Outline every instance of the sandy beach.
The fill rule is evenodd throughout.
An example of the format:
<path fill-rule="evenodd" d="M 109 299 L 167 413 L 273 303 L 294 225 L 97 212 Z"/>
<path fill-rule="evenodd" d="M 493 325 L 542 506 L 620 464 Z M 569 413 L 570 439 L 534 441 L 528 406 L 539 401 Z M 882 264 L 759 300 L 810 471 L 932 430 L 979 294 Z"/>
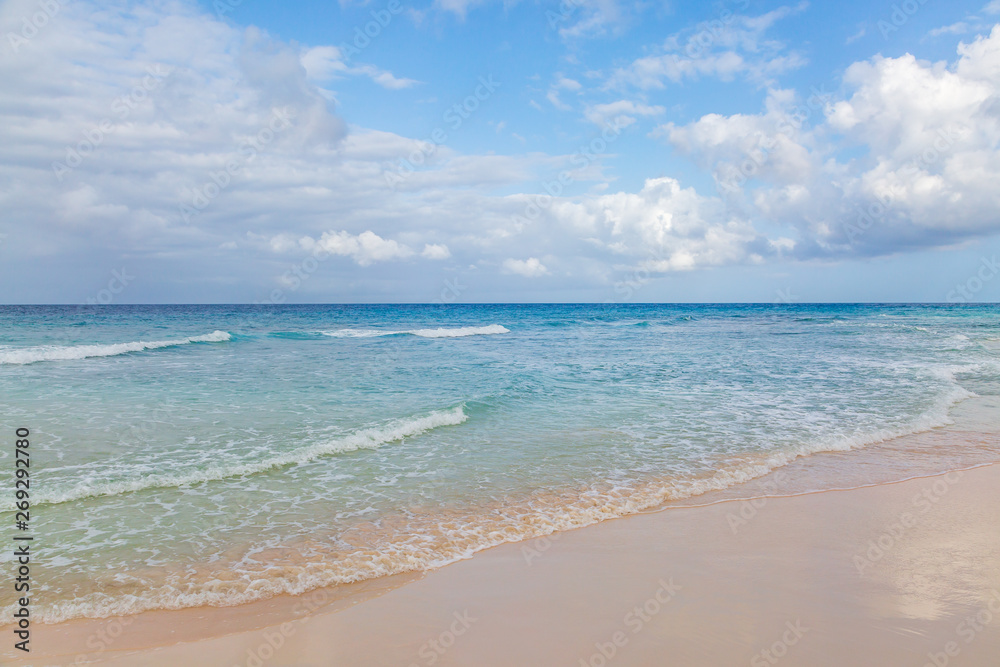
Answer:
<path fill-rule="evenodd" d="M 0 469 L 1 667 L 1000 667 L 1000 103 L 1000 0 L 855 2 L 378 0 L 296 3 L 231 0 L 1 0 L 0 10 Z"/>
<path fill-rule="evenodd" d="M 123 619 L 88 620 L 36 627 L 31 661 L 18 661 L 5 646 L 4 664 L 225 665 L 304 667 L 308 665 L 754 665 L 996 665 L 1000 639 L 1000 464 L 861 488 L 679 507 L 629 517 L 532 541 L 503 545 L 442 569 L 353 591 L 347 598 L 324 591 L 237 608 L 156 612 Z"/>

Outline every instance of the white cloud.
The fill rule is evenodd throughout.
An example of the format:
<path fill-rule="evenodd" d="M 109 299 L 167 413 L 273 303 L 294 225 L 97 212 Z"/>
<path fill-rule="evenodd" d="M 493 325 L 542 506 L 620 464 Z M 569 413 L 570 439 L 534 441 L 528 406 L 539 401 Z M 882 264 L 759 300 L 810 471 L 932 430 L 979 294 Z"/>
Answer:
<path fill-rule="evenodd" d="M 285 253 L 293 250 L 297 250 L 300 246 L 300 243 L 289 234 L 280 234 L 272 237 L 268 242 L 272 251 L 279 253 Z"/>
<path fill-rule="evenodd" d="M 608 275 L 623 265 L 660 273 L 755 262 L 787 256 L 867 255 L 946 245 L 1000 231 L 1000 111 L 1000 32 L 962 44 L 953 63 L 927 63 L 910 56 L 870 59 L 847 68 L 841 98 L 815 104 L 806 119 L 796 120 L 793 109 L 808 106 L 803 96 L 770 85 L 761 113 L 707 114 L 688 124 L 662 124 L 655 134 L 726 183 L 748 163 L 753 173 L 723 197 L 695 190 L 671 178 L 650 178 L 636 191 L 609 192 L 603 157 L 578 170 L 570 154 L 476 155 L 439 145 L 393 190 L 386 185 L 385 172 L 404 158 L 427 150 L 426 141 L 346 124 L 316 83 L 368 72 L 344 73 L 335 47 L 301 48 L 274 40 L 258 29 L 239 30 L 188 4 L 150 5 L 138 14 L 81 2 L 63 4 L 63 11 L 28 46 L 0 57 L 0 80 L 7 102 L 0 106 L 0 173 L 6 230 L 4 261 L 30 262 L 42 257 L 67 258 L 66 266 L 78 265 L 80 256 L 128 256 L 138 263 L 164 262 L 164 275 L 272 287 L 293 257 L 317 250 L 352 260 L 327 262 L 302 288 L 335 295 L 366 279 L 392 289 L 434 280 L 435 291 L 414 298 L 435 298 L 441 279 L 431 271 L 476 266 L 493 280 L 520 282 L 515 276 L 549 275 L 544 284 Z M 715 42 L 713 77 L 723 71 L 727 51 L 741 58 L 733 76 L 766 68 L 767 56 L 792 57 L 760 34 L 781 16 L 771 12 Z M 586 107 L 588 119 L 656 117 L 665 111 L 641 94 Z M 526 225 L 520 221 L 548 182 L 570 168 L 581 193 L 551 198 Z M 893 198 L 888 214 L 860 237 L 850 238 L 845 226 L 879 194 Z M 57 178 L 51 164 L 65 161 L 106 119 L 110 123 L 76 167 Z M 164 73 L 122 118 L 120 102 L 145 79 L 148 67 Z M 0 13 L 0 34 L 15 30 L 34 0 L 14 0 L 17 9 Z M 583 92 L 581 82 L 556 73 L 551 89 L 569 99 Z M 290 124 L 278 132 L 268 128 L 277 109 L 289 108 Z M 198 193 L 205 201 L 188 221 L 180 216 L 180 204 L 194 206 Z M 651 74 L 650 87 L 671 79 Z"/>
<path fill-rule="evenodd" d="M 585 113 L 586 118 L 597 125 L 604 125 L 612 120 L 617 121 L 617 126 L 625 127 L 636 122 L 635 116 L 653 116 L 662 114 L 666 110 L 661 106 L 653 106 L 626 100 L 621 100 L 616 102 L 589 106 Z"/>
<path fill-rule="evenodd" d="M 582 86 L 578 81 L 562 76 L 561 75 L 554 85 L 555 88 L 573 91 L 577 91 L 581 90 Z"/>
<path fill-rule="evenodd" d="M 1000 28 L 996 26 L 990 35 L 958 46 L 959 59 L 954 64 L 921 62 L 909 54 L 894 58 L 878 57 L 851 65 L 843 75 L 849 97 L 813 106 L 810 117 L 797 124 L 792 109 L 804 101 L 785 91 L 770 91 L 767 112 L 757 115 L 707 115 L 685 126 L 665 125 L 660 131 L 674 146 L 713 170 L 717 182 L 737 185 L 734 198 L 754 216 L 789 225 L 797 230 L 796 254 L 803 256 L 834 254 L 883 254 L 916 247 L 950 245 L 964 238 L 1000 232 L 1000 195 L 994 185 L 1000 176 Z M 844 149 L 856 149 L 854 158 L 839 158 Z M 874 222 L 867 222 L 862 211 L 873 211 Z M 743 179 L 731 178 L 744 165 Z"/>
<path fill-rule="evenodd" d="M 942 35 L 955 34 L 953 35 L 965 34 L 973 30 L 973 27 L 968 23 L 964 21 L 959 21 L 959 22 L 933 29 L 929 33 L 930 36 L 935 37 Z"/>
<path fill-rule="evenodd" d="M 546 95 L 546 99 L 556 108 L 560 110 L 568 110 L 572 108 L 562 101 L 559 96 L 558 91 L 554 89 L 550 89 Z"/>
<path fill-rule="evenodd" d="M 867 25 L 863 23 L 859 25 L 858 31 L 853 34 L 847 37 L 844 44 L 850 44 L 862 38 L 866 35 L 867 29 Z"/>
<path fill-rule="evenodd" d="M 520 260 L 511 258 L 505 259 L 502 266 L 505 272 L 519 275 L 531 278 L 543 276 L 549 273 L 548 269 L 542 264 L 538 258 L 531 257 L 525 260 Z"/>
<path fill-rule="evenodd" d="M 615 71 L 607 82 L 610 87 L 634 86 L 644 90 L 661 89 L 669 83 L 678 83 L 685 79 L 712 77 L 729 82 L 742 75 L 759 84 L 767 84 L 776 76 L 803 66 L 807 59 L 795 51 L 786 52 L 786 45 L 779 41 L 765 38 L 763 34 L 779 20 L 804 11 L 808 4 L 803 2 L 793 7 L 788 6 L 754 17 L 728 13 L 727 19 L 707 22 L 685 31 L 671 35 L 664 42 L 660 54 L 638 58 L 628 66 Z"/>
<path fill-rule="evenodd" d="M 776 248 L 760 237 L 747 220 L 738 218 L 728 213 L 720 200 L 701 196 L 691 188 L 684 188 L 673 178 L 647 179 L 639 193 L 620 192 L 589 198 L 578 205 L 561 209 L 557 215 L 589 237 L 592 244 L 602 247 L 651 271 L 662 272 L 692 269 L 758 260 L 776 252 Z"/>
<path fill-rule="evenodd" d="M 382 87 L 393 90 L 411 87 L 420 82 L 407 78 L 398 78 L 391 73 L 370 64 L 349 65 L 345 63 L 339 48 L 332 46 L 317 46 L 303 51 L 300 60 L 310 81 L 317 83 L 323 83 L 335 79 L 353 75 L 364 75 Z"/>
<path fill-rule="evenodd" d="M 484 0 L 434 0 L 434 6 L 440 10 L 452 13 L 461 20 L 465 19 L 469 9 L 484 2 Z"/>
<path fill-rule="evenodd" d="M 561 110 L 567 110 L 571 108 L 560 99 L 559 95 L 559 91 L 579 92 L 582 88 L 582 84 L 575 80 L 565 77 L 561 75 L 557 75 L 557 79 L 550 87 L 546 97 L 552 105 Z"/>
<path fill-rule="evenodd" d="M 413 255 L 414 251 L 408 247 L 393 240 L 384 239 L 371 231 L 367 231 L 355 236 L 346 231 L 334 232 L 324 232 L 318 241 L 307 237 L 303 239 L 303 246 L 310 251 L 350 257 L 361 266 L 368 266 L 376 262 L 388 261 L 407 258 Z"/>
<path fill-rule="evenodd" d="M 725 191 L 736 183 L 742 183 L 749 175 L 755 178 L 790 179 L 805 178 L 818 167 L 809 151 L 811 139 L 796 125 L 801 121 L 790 111 L 797 107 L 809 109 L 808 105 L 798 105 L 793 91 L 770 90 L 767 99 L 768 112 L 758 115 L 737 114 L 730 116 L 708 114 L 693 122 L 681 127 L 669 122 L 661 127 L 653 134 L 667 138 L 674 147 L 695 158 L 700 166 L 712 169 L 717 183 Z M 814 119 L 822 117 L 821 100 L 813 99 L 812 115 Z"/>
<path fill-rule="evenodd" d="M 629 3 L 618 0 L 570 0 L 553 7 L 546 15 L 550 26 L 558 28 L 559 35 L 564 39 L 572 40 L 605 36 L 609 34 L 619 35 L 636 19 L 636 15 L 649 6 L 638 3 Z"/>
<path fill-rule="evenodd" d="M 301 56 L 301 61 L 310 80 L 317 81 L 327 81 L 339 75 L 346 73 L 347 67 L 341 57 L 339 49 L 333 46 L 319 46 L 305 50 Z"/>
<path fill-rule="evenodd" d="M 441 260 L 451 258 L 451 254 L 447 246 L 443 244 L 425 244 L 424 248 L 421 254 L 424 258 L 435 260 Z"/>

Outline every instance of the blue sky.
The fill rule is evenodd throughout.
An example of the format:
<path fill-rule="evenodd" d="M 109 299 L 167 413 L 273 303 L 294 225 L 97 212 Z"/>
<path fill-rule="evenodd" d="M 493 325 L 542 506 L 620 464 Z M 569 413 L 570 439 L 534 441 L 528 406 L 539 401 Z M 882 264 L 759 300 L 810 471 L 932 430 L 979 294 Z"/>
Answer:
<path fill-rule="evenodd" d="M 995 259 L 1000 253 L 1000 27 L 1000 2 L 790 3 L 735 0 L 713 4 L 569 0 L 559 3 L 468 0 L 270 3 L 240 0 L 87 3 L 74 0 L 8 0 L 0 4 L 0 198 L 0 274 L 6 303 L 574 301 L 996 301 L 1000 295 Z"/>

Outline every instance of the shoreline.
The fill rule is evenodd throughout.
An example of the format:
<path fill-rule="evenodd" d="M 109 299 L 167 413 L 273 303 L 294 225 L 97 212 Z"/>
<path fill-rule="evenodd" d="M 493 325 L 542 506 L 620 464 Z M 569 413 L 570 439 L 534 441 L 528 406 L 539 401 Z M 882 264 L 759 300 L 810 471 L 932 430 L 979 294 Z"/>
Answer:
<path fill-rule="evenodd" d="M 362 610 L 381 610 L 341 639 L 349 645 L 365 637 L 374 656 L 384 649 L 385 630 L 377 622 L 379 615 L 393 619 L 397 602 L 380 603 L 381 597 L 398 602 L 430 585 L 432 594 L 412 610 L 417 619 L 440 598 L 451 599 L 467 591 L 466 607 L 497 594 L 472 580 L 458 587 L 448 582 L 462 572 L 490 571 L 498 559 L 509 561 L 514 553 L 529 567 L 538 557 L 569 550 L 558 558 L 572 562 L 600 558 L 621 541 L 612 536 L 624 530 L 634 552 L 681 550 L 680 560 L 687 563 L 725 547 L 726 538 L 758 524 L 758 514 L 775 506 L 794 516 L 797 507 L 819 503 L 823 515 L 846 531 L 864 516 L 851 518 L 857 507 L 828 499 L 876 496 L 875 508 L 898 504 L 901 492 L 953 474 L 990 477 L 981 495 L 1000 501 L 1000 466 L 996 418 L 1000 397 L 989 395 L 970 398 L 953 407 L 951 425 L 899 437 L 858 449 L 822 452 L 798 458 L 758 478 L 584 526 L 486 548 L 466 558 L 433 569 L 408 572 L 227 607 L 198 606 L 174 610 L 153 610 L 122 617 L 74 619 L 52 624 L 32 624 L 32 656 L 26 660 L 9 647 L 0 647 L 0 663 L 16 665 L 72 665 L 95 664 L 226 664 L 262 667 L 267 664 L 324 665 L 323 661 L 262 660 L 258 666 L 249 653 L 242 662 L 232 651 L 237 644 L 248 651 L 259 636 L 281 637 L 282 651 L 296 653 L 300 640 L 291 638 L 302 624 L 325 629 L 306 644 L 320 643 Z M 683 547 L 664 539 L 665 535 L 684 541 L 690 531 L 676 528 L 691 522 L 696 528 L 723 511 L 727 518 L 721 532 L 685 542 Z M 625 566 L 628 554 L 619 554 L 607 562 L 607 569 L 647 573 L 655 569 L 649 561 Z M 397 616 L 388 626 L 395 632 L 416 632 L 420 624 Z M 520 584 L 516 573 L 499 573 L 504 589 L 517 590 Z M 580 572 L 583 589 L 604 573 Z M 609 607 L 623 598 L 613 591 L 600 591 Z M 819 541 L 809 547 L 823 554 L 839 547 Z M 509 664 L 502 661 L 489 663 L 489 653 L 476 656 L 472 664 Z M 754 557 L 761 545 L 747 551 L 730 554 L 730 558 Z M 366 664 L 363 652 L 352 655 L 347 664 Z M 517 603 L 502 615 L 524 616 Z M 586 615 L 570 624 L 584 626 L 595 619 Z M 1000 536 L 1000 514 L 991 524 L 993 534 Z M 198 652 L 185 654 L 193 646 L 213 657 L 205 660 Z M 787 543 L 787 535 L 774 535 L 773 544 Z M 591 591 L 574 605 L 583 609 Z M 963 511 L 956 511 L 952 521 L 961 523 Z M 551 591 L 554 599 L 566 595 L 565 590 Z M 520 664 L 532 664 L 529 656 L 519 656 Z M 744 575 L 755 576 L 753 566 L 746 566 Z M 419 656 L 405 665 L 425 664 Z M 539 581 L 536 585 L 543 591 L 551 582 Z M 700 612 L 709 618 L 721 608 Z M 991 567 L 999 569 L 1000 557 L 994 557 Z M 1000 591 L 999 572 L 993 589 Z M 534 591 L 522 591 L 528 600 Z M 920 576 L 936 577 L 930 570 Z M 758 610 L 746 611 L 752 619 Z"/>
<path fill-rule="evenodd" d="M 675 480 L 668 477 L 637 481 L 631 493 L 613 492 L 600 497 L 604 500 L 595 503 L 585 488 L 567 496 L 544 491 L 522 500 L 521 509 L 538 515 L 542 522 L 518 520 L 518 505 L 490 503 L 449 517 L 450 523 L 469 521 L 480 537 L 493 530 L 486 544 L 464 541 L 465 535 L 438 533 L 434 522 L 442 519 L 428 514 L 423 522 L 410 526 L 411 535 L 433 535 L 440 549 L 433 562 L 412 562 L 400 567 L 380 565 L 383 572 L 363 578 L 343 577 L 342 581 L 354 583 L 316 582 L 302 593 L 275 590 L 240 602 L 213 599 L 211 594 L 200 600 L 187 600 L 183 609 L 246 607 L 266 609 L 269 615 L 278 601 L 325 587 L 333 599 L 353 596 L 351 591 L 388 586 L 397 579 L 413 576 L 461 561 L 501 544 L 536 539 L 557 533 L 591 526 L 613 519 L 678 507 L 706 504 L 722 499 L 755 498 L 754 488 L 766 491 L 765 495 L 793 495 L 807 491 L 851 488 L 934 474 L 1000 460 L 1000 427 L 993 416 L 1000 413 L 1000 401 L 995 395 L 974 396 L 959 403 L 949 413 L 950 424 L 908 433 L 854 448 L 842 447 L 805 453 L 778 452 L 756 462 L 741 461 L 735 468 L 720 468 L 710 477 Z M 178 609 L 172 606 L 147 606 L 124 599 L 129 603 L 107 611 L 95 618 L 158 613 Z M 57 617 L 43 622 L 50 625 L 69 623 L 96 616 Z M 322 561 L 323 566 L 345 569 L 344 561 L 333 559 Z M 376 526 L 371 525 L 356 538 L 378 537 Z M 290 563 L 275 558 L 266 565 L 278 569 Z M 230 581 L 223 568 L 214 584 Z M 502 517 L 491 524 L 479 519 Z M 388 515 L 389 522 L 399 517 Z"/>
<path fill-rule="evenodd" d="M 751 644 L 765 640 L 763 635 L 734 627 L 705 642 L 726 647 L 725 655 L 705 656 L 676 633 L 676 627 L 710 627 L 779 617 L 788 600 L 776 607 L 773 593 L 792 572 L 812 571 L 814 559 L 829 561 L 822 574 L 799 583 L 815 589 L 817 579 L 830 581 L 817 598 L 820 612 L 833 605 L 883 609 L 879 614 L 837 615 L 854 633 L 871 631 L 865 622 L 890 618 L 926 640 L 948 636 L 948 622 L 990 603 L 989 593 L 1000 588 L 1000 462 L 965 469 L 843 489 L 723 499 L 697 504 L 678 504 L 532 540 L 503 544 L 437 570 L 359 584 L 356 590 L 336 599 L 328 589 L 236 607 L 147 612 L 122 619 L 84 619 L 35 628 L 33 659 L 20 662 L 6 647 L 0 657 L 15 664 L 129 664 L 255 665 L 254 654 L 265 664 L 325 664 L 321 648 L 336 643 L 346 664 L 432 664 L 480 664 L 599 664 L 600 646 L 615 652 L 617 664 L 646 664 L 656 646 L 670 645 L 688 655 L 686 664 L 727 664 Z M 959 578 L 945 589 L 952 612 L 885 615 L 886 599 L 899 586 L 889 557 L 871 558 L 857 576 L 859 550 L 846 549 L 852 542 L 816 534 L 799 545 L 787 535 L 789 526 L 809 529 L 808 516 L 824 517 L 834 534 L 850 533 L 867 524 L 871 540 L 904 542 L 903 537 L 928 533 L 926 551 L 943 542 L 979 541 L 970 548 L 989 585 L 969 586 Z M 611 624 L 606 611 L 624 600 L 641 601 L 642 583 L 661 582 L 652 587 L 651 608 L 675 602 L 669 627 L 633 635 L 643 616 Z M 561 617 L 549 631 L 553 636 L 584 633 L 593 638 L 591 653 L 581 654 L 578 646 L 570 662 L 543 638 L 535 637 L 532 650 L 512 660 L 510 643 Z M 745 560 L 729 584 L 742 591 L 733 598 L 746 609 L 734 617 L 720 577 L 728 568 L 706 568 L 704 563 L 722 555 L 722 563 Z M 948 580 L 947 558 L 915 569 L 906 581 Z M 995 623 L 976 634 L 976 644 L 1000 651 L 1000 612 Z M 918 656 L 904 647 L 872 638 L 870 649 L 898 658 Z M 440 635 L 455 643 L 455 650 L 437 655 L 429 642 Z M 919 515 L 913 498 L 929 488 L 935 502 Z M 778 552 L 790 567 L 783 571 L 761 566 Z M 492 617 L 492 630 L 467 619 Z M 908 528 L 900 519 L 908 512 L 920 520 Z M 459 648 L 455 631 L 469 634 Z M 667 569 L 656 554 L 670 553 Z M 888 521 L 872 522 L 869 515 L 888 516 Z M 747 591 L 740 578 L 758 582 Z M 585 612 L 595 596 L 603 603 Z M 555 662 L 531 662 L 543 654 Z M 743 534 L 751 540 L 736 551 Z M 685 591 L 708 588 L 695 597 Z M 845 603 L 843 589 L 855 589 Z M 692 579 L 709 578 L 693 588 Z M 431 618 L 442 624 L 436 634 Z M 260 657 L 274 652 L 273 661 Z"/>

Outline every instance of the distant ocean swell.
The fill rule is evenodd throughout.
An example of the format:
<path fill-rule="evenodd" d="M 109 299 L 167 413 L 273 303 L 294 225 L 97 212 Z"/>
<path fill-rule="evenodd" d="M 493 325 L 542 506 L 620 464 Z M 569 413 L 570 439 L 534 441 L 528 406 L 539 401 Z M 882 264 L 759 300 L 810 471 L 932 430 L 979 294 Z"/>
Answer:
<path fill-rule="evenodd" d="M 333 337 L 362 338 L 401 335 L 412 335 L 425 338 L 441 338 L 464 337 L 478 335 L 492 335 L 510 333 L 509 329 L 501 325 L 494 324 L 485 326 L 474 326 L 451 328 L 419 329 L 395 331 L 389 331 L 370 329 L 344 329 L 320 332 L 323 336 Z"/>
<path fill-rule="evenodd" d="M 172 347 L 196 343 L 204 343 L 223 342 L 231 340 L 231 335 L 227 332 L 217 330 L 208 334 L 176 340 L 150 341 L 137 341 L 124 343 L 65 346 L 48 345 L 16 348 L 0 349 L 0 365 L 20 365 L 46 361 L 58 361 L 77 360 L 96 357 L 107 357 L 149 350 Z"/>
<path fill-rule="evenodd" d="M 115 356 L 198 343 L 211 343 L 231 341 L 233 336 L 229 332 L 217 330 L 208 334 L 180 339 L 156 341 L 135 341 L 122 343 L 74 345 L 70 346 L 50 345 L 23 347 L 0 347 L 0 365 L 22 365 L 50 361 L 66 361 Z M 492 335 L 510 333 L 509 329 L 501 325 L 495 325 L 391 331 L 368 329 L 345 329 L 311 332 L 272 332 L 270 336 L 278 338 L 301 339 L 333 337 L 338 338 L 361 338 L 404 335 L 411 335 L 423 338 L 455 338 L 482 335 Z"/>
<path fill-rule="evenodd" d="M 541 537 L 557 531 L 577 528 L 653 508 L 669 500 L 682 499 L 746 483 L 800 458 L 824 451 L 847 451 L 948 424 L 950 407 L 974 394 L 952 383 L 924 413 L 905 426 L 831 438 L 763 454 L 744 453 L 710 477 L 660 477 L 624 482 L 600 481 L 575 490 L 538 492 L 504 504 L 493 502 L 448 514 L 410 514 L 352 530 L 363 532 L 353 535 L 317 536 L 313 543 L 290 545 L 255 561 L 253 549 L 236 562 L 204 564 L 193 577 L 190 569 L 118 576 L 112 593 L 99 590 L 49 605 L 40 615 L 43 622 L 57 622 L 79 617 L 109 617 L 157 609 L 237 605 L 284 594 L 300 594 L 316 588 L 443 566 L 495 545 Z M 234 474 L 249 474 L 339 451 L 370 447 L 441 426 L 460 424 L 468 419 L 461 407 L 379 429 L 361 431 L 345 438 L 236 468 L 177 476 L 163 475 L 125 482 L 119 488 L 77 487 L 52 496 L 46 502 L 59 502 L 105 493 L 122 493 L 137 489 L 215 479 Z M 943 371 L 950 378 L 965 368 Z"/>

